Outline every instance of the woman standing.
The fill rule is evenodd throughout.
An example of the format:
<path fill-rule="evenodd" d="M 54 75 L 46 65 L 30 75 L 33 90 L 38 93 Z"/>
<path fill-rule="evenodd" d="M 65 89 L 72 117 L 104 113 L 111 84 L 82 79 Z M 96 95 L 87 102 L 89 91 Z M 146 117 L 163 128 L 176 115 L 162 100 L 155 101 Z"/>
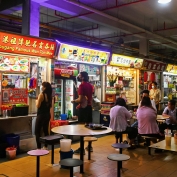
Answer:
<path fill-rule="evenodd" d="M 157 84 L 158 83 L 154 82 L 152 84 L 152 89 L 150 91 L 149 95 L 151 100 L 154 100 L 156 105 L 157 113 L 159 109 L 159 103 L 161 100 L 161 93 L 160 89 L 157 88 Z"/>
<path fill-rule="evenodd" d="M 42 93 L 39 94 L 38 99 L 37 101 L 36 99 L 36 105 L 38 109 L 37 112 L 37 116 L 35 128 L 35 132 L 36 138 L 37 148 L 40 149 L 41 149 L 41 144 L 39 139 L 40 137 L 41 128 L 43 128 L 43 131 L 45 136 L 49 135 L 48 129 L 50 118 L 50 109 L 52 105 L 52 88 L 50 83 L 48 82 L 43 82 L 42 85 Z M 45 144 L 44 149 L 47 149 L 47 145 L 46 146 Z"/>

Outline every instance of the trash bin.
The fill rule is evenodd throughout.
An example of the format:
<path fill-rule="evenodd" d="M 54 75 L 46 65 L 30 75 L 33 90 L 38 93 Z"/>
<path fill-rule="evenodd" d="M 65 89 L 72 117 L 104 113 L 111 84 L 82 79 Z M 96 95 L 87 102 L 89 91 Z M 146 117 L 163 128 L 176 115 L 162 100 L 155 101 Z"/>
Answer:
<path fill-rule="evenodd" d="M 8 147 L 15 147 L 17 150 L 17 154 L 18 154 L 20 150 L 19 149 L 20 136 L 16 134 L 6 134 L 6 140 Z"/>
<path fill-rule="evenodd" d="M 74 152 L 71 148 L 71 150 L 67 152 L 58 151 L 60 152 L 60 161 L 64 159 L 71 158 L 73 157 Z M 70 167 L 68 167 L 61 165 L 61 168 L 67 169 Z"/>

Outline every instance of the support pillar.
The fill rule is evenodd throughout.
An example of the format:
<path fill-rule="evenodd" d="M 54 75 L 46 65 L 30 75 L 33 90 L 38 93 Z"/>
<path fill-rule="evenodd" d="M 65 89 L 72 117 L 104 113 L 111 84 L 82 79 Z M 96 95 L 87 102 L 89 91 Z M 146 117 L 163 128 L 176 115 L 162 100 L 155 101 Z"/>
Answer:
<path fill-rule="evenodd" d="M 139 43 L 139 54 L 144 56 L 148 56 L 149 52 L 149 40 L 145 39 L 141 39 Z"/>
<path fill-rule="evenodd" d="M 37 36 L 38 38 L 39 34 L 39 30 L 40 18 L 40 4 L 35 2 L 31 0 L 24 0 L 22 6 L 22 34 L 26 35 Z"/>

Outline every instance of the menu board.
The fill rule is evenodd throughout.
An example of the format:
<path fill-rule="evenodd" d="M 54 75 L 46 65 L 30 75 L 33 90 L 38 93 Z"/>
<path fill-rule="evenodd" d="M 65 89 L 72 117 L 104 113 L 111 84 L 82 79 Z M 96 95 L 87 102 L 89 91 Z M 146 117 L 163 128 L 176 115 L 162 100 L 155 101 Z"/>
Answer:
<path fill-rule="evenodd" d="M 144 68 L 148 70 L 154 70 L 163 72 L 165 69 L 167 64 L 165 63 L 160 62 L 153 60 L 149 60 L 145 59 L 143 65 Z"/>
<path fill-rule="evenodd" d="M 39 38 L 25 36 L 14 34 L 2 32 L 0 32 L 0 52 L 7 52 L 11 53 L 20 54 L 31 55 L 44 57 L 53 59 L 54 57 L 57 43 L 53 41 L 41 39 Z"/>
<path fill-rule="evenodd" d="M 79 71 L 82 72 L 84 71 L 88 73 L 88 75 L 99 75 L 100 73 L 100 67 L 92 65 L 88 65 L 80 64 L 79 67 Z"/>
<path fill-rule="evenodd" d="M 115 66 L 129 67 L 132 68 L 138 68 L 138 69 L 142 67 L 143 61 L 143 59 L 135 58 L 127 56 L 115 54 L 113 54 L 112 57 L 110 64 L 110 65 Z"/>
<path fill-rule="evenodd" d="M 6 103 L 14 104 L 21 103 L 26 103 L 27 105 L 28 101 L 28 90 L 26 89 L 21 89 L 15 88 L 13 89 L 2 89 L 2 100 L 3 104 Z"/>
<path fill-rule="evenodd" d="M 177 65 L 168 64 L 166 70 L 166 71 L 170 73 L 177 74 Z"/>
<path fill-rule="evenodd" d="M 58 59 L 69 60 L 69 61 L 80 62 L 92 64 L 101 65 L 106 65 L 108 62 L 110 54 L 111 53 L 107 52 L 96 50 L 80 47 L 72 45 L 65 44 L 61 44 L 60 46 L 60 50 Z"/>
<path fill-rule="evenodd" d="M 0 55 L 0 71 L 11 72 L 19 72 L 28 73 L 29 71 L 29 59 L 25 57 L 5 55 Z"/>

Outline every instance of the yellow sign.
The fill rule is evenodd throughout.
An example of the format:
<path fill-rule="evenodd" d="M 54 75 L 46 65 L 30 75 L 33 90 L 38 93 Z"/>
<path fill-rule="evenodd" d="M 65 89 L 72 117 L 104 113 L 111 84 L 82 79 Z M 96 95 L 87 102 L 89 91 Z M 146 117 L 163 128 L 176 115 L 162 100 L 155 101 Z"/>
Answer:
<path fill-rule="evenodd" d="M 143 63 L 143 59 L 135 58 L 122 55 L 114 54 L 113 53 L 112 58 L 110 64 L 110 65 L 117 66 L 127 67 L 134 68 L 141 68 Z"/>
<path fill-rule="evenodd" d="M 61 44 L 60 48 L 59 57 L 58 59 L 62 59 L 77 62 L 92 64 L 105 65 L 108 63 L 108 62 L 110 54 L 109 52 L 100 51 L 98 50 L 94 50 L 87 48 L 80 47 L 72 45 L 65 44 Z"/>
<path fill-rule="evenodd" d="M 167 69 L 167 72 L 175 74 L 177 74 L 177 65 L 168 64 L 167 67 L 166 71 Z"/>

